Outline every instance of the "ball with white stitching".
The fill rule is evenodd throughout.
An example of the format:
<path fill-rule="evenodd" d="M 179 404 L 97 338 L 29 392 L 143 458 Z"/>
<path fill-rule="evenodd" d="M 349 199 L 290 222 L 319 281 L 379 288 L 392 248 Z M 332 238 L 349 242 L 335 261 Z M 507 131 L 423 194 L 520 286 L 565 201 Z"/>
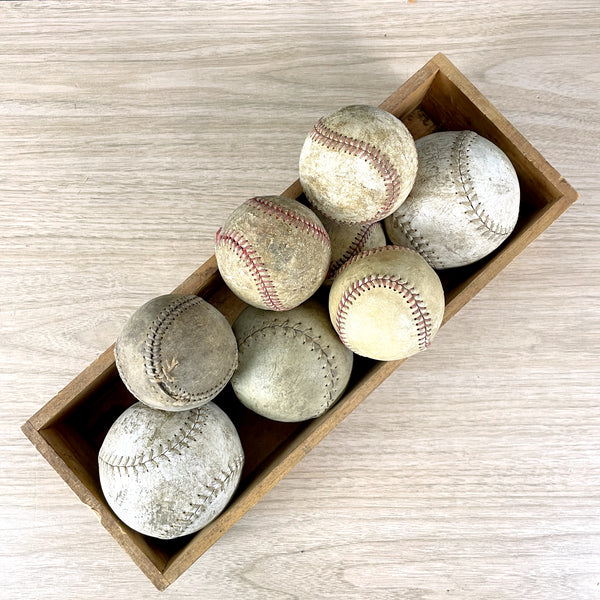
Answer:
<path fill-rule="evenodd" d="M 135 398 L 153 408 L 170 411 L 188 410 L 209 402 L 218 395 L 228 382 L 237 365 L 237 348 L 234 334 L 225 316 L 205 300 L 195 295 L 167 294 L 152 299 L 136 310 L 122 329 L 116 343 L 114 352 L 118 371 L 125 385 Z"/>
<path fill-rule="evenodd" d="M 340 341 L 330 323 L 326 308 L 315 301 L 311 300 L 286 313 L 277 313 L 256 309 L 252 307 L 245 309 L 234 323 L 233 327 L 239 346 L 239 366 L 231 381 L 234 392 L 244 405 L 264 417 L 283 422 L 296 422 L 318 417 L 331 407 L 341 396 L 349 380 L 354 356 Z"/>
<path fill-rule="evenodd" d="M 123 412 L 111 426 L 99 451 L 98 463 L 101 487 L 108 504 L 124 523 L 140 533 L 163 539 L 171 539 L 195 532 L 214 520 L 226 507 L 239 483 L 244 462 L 244 452 L 235 426 L 224 412 L 212 402 L 190 411 L 172 412 L 154 410 L 138 402 Z"/>
<path fill-rule="evenodd" d="M 227 286 L 240 298 L 250 305 L 264 310 L 285 311 L 294 308 L 312 296 L 325 279 L 330 261 L 331 249 L 329 237 L 321 222 L 312 210 L 295 200 L 279 196 L 263 196 L 249 199 L 233 211 L 216 235 L 215 254 L 220 273 Z"/>
<path fill-rule="evenodd" d="M 438 275 L 418 253 L 410 249 L 396 246 L 385 246 L 380 248 L 363 251 L 348 261 L 340 268 L 331 288 L 329 298 L 329 311 L 331 320 L 342 342 L 355 353 L 372 359 L 386 361 L 403 359 L 428 348 L 441 324 L 444 312 L 444 292 Z"/>
<path fill-rule="evenodd" d="M 329 218 L 348 223 L 367 223 L 382 220 L 400 206 L 407 196 L 414 182 L 417 169 L 417 154 L 414 141 L 409 131 L 401 121 L 390 113 L 377 107 L 365 105 L 352 105 L 340 109 L 318 120 L 304 142 L 299 161 L 300 182 L 310 203 Z"/>
<path fill-rule="evenodd" d="M 520 197 L 519 183 L 515 169 L 504 152 L 490 141 L 471 131 L 465 130 L 433 133 L 416 141 L 419 163 L 416 181 L 407 199 L 385 222 L 386 231 L 392 243 L 410 247 L 417 251 L 437 270 L 468 265 L 488 255 L 503 243 L 512 232 L 518 220 Z"/>

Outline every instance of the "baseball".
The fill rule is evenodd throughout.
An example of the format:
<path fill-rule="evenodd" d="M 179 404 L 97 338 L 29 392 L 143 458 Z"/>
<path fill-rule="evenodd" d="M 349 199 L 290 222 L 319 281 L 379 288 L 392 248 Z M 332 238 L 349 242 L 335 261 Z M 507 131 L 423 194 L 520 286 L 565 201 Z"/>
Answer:
<path fill-rule="evenodd" d="M 294 422 L 318 417 L 334 404 L 342 394 L 349 380 L 354 356 L 340 341 L 332 327 L 325 307 L 312 300 L 284 314 L 264 311 L 250 307 L 243 311 L 233 325 L 239 348 L 239 366 L 231 380 L 234 392 L 243 404 L 260 415 L 277 421 Z"/>
<path fill-rule="evenodd" d="M 441 324 L 444 312 L 444 292 L 438 276 L 425 260 L 413 250 L 396 246 L 385 246 L 380 248 L 366 250 L 352 258 L 341 267 L 331 288 L 329 298 L 329 311 L 331 320 L 342 342 L 355 353 L 372 359 L 385 361 L 404 359 L 429 347 Z"/>
<path fill-rule="evenodd" d="M 195 532 L 208 524 L 222 512 L 234 493 L 239 482 L 244 461 L 244 454 L 236 429 L 226 414 L 212 402 L 189 411 L 173 412 L 154 410 L 138 402 L 122 413 L 109 430 L 100 449 L 98 461 L 101 487 L 108 503 L 118 517 L 127 525 L 140 533 L 163 539 L 171 539 Z"/>
<path fill-rule="evenodd" d="M 226 386 L 237 365 L 237 345 L 231 326 L 219 311 L 200 297 L 193 295 L 169 294 L 152 299 L 137 310 L 126 323 L 117 340 L 114 352 L 118 371 L 125 385 L 135 398 L 153 408 L 171 411 L 188 410 L 209 402 Z"/>
<path fill-rule="evenodd" d="M 391 241 L 395 244 L 408 246 L 417 251 L 436 269 L 445 269 L 470 264 L 486 256 L 503 243 L 513 230 L 518 218 L 520 198 L 519 184 L 516 172 L 508 157 L 494 144 L 472 131 L 450 131 L 431 134 L 416 141 L 419 160 L 417 178 L 408 199 L 385 221 L 386 230 Z"/>
<path fill-rule="evenodd" d="M 414 182 L 417 169 L 417 152 L 411 134 L 401 121 L 388 112 L 376 107 L 363 105 L 355 105 L 342 108 L 318 121 L 308 135 L 302 148 L 299 163 L 300 181 L 306 196 L 312 205 L 329 218 L 347 223 L 367 223 L 381 220 L 398 208 L 406 198 Z"/>
<path fill-rule="evenodd" d="M 321 222 L 313 211 L 295 200 L 278 196 L 255 197 L 240 205 L 229 217 L 222 228 L 217 232 L 215 253 L 219 270 L 224 281 L 236 295 L 250 305 L 261 309 L 279 311 L 290 310 L 308 299 L 323 283 L 329 267 L 331 250 L 329 237 Z"/>
<path fill-rule="evenodd" d="M 365 249 L 380 247 L 386 245 L 386 239 L 382 223 L 378 222 L 361 224 L 351 224 L 334 221 L 317 213 L 330 238 L 331 244 L 331 260 L 325 284 L 331 285 L 339 268 L 352 257 Z"/>

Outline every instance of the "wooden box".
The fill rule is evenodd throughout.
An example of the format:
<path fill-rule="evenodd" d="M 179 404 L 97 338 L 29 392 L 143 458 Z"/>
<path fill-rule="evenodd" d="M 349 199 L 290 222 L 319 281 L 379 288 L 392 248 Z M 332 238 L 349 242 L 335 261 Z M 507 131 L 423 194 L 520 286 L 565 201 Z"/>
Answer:
<path fill-rule="evenodd" d="M 293 424 L 269 421 L 245 409 L 235 398 L 229 385 L 216 401 L 232 419 L 238 429 L 246 454 L 246 462 L 239 489 L 226 510 L 216 520 L 196 534 L 171 541 L 154 539 L 131 530 L 116 517 L 105 502 L 99 483 L 97 454 L 107 430 L 119 414 L 134 401 L 118 377 L 112 346 L 21 427 L 28 438 L 83 502 L 95 512 L 104 526 L 158 589 L 164 589 L 177 578 L 387 377 L 400 365 L 401 361 L 387 363 L 357 358 L 351 381 L 345 394 L 328 412 L 315 420 Z M 577 199 L 577 193 L 442 54 L 438 54 L 379 106 L 400 118 L 416 138 L 437 130 L 471 129 L 492 141 L 508 155 L 518 173 L 522 194 L 521 212 L 515 231 L 496 252 L 473 265 L 441 273 L 447 301 L 445 319 L 449 319 Z M 181 293 L 194 293 L 204 297 L 233 321 L 244 306 L 223 283 L 213 256 L 174 291 Z M 287 196 L 298 199 L 303 191 L 297 181 L 283 193 Z"/>

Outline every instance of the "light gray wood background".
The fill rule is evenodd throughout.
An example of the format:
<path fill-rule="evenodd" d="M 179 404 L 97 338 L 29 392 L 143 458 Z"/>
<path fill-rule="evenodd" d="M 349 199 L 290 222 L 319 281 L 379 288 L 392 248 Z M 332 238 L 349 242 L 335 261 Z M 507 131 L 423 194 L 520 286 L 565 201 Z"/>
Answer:
<path fill-rule="evenodd" d="M 10 599 L 152 598 L 255 599 L 587 599 L 600 597 L 600 551 L 599 184 L 600 14 L 598 1 L 307 2 L 3 2 L 0 7 L 0 289 L 2 403 L 0 410 L 0 597 Z M 161 596 L 20 432 L 20 425 L 112 343 L 129 314 L 148 298 L 170 291 L 213 253 L 214 232 L 238 203 L 256 194 L 282 192 L 297 176 L 297 160 L 303 139 L 317 117 L 348 103 L 378 103 L 437 52 L 442 50 L 579 192 L 582 198 L 442 329 L 430 351 L 409 360 Z"/>

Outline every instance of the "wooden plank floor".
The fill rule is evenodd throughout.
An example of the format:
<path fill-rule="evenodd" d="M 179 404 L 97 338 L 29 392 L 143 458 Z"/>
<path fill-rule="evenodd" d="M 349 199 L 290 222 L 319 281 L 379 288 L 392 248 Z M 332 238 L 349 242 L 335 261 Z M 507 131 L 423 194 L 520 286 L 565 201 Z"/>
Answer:
<path fill-rule="evenodd" d="M 3 393 L 0 415 L 0 597 L 8 599 L 222 598 L 265 599 L 600 599 L 600 546 L 599 187 L 600 9 L 597 1 L 480 1 L 208 2 L 4 2 L 0 4 L 0 377 Z M 129 314 L 147 299 L 170 290 L 213 253 L 214 233 L 237 204 L 256 194 L 281 193 L 297 176 L 297 160 L 304 137 L 317 117 L 349 103 L 377 104 L 438 51 L 443 51 L 579 192 L 582 198 L 446 326 L 428 352 L 409 360 L 161 596 L 24 437 L 19 426 L 114 341 Z"/>

